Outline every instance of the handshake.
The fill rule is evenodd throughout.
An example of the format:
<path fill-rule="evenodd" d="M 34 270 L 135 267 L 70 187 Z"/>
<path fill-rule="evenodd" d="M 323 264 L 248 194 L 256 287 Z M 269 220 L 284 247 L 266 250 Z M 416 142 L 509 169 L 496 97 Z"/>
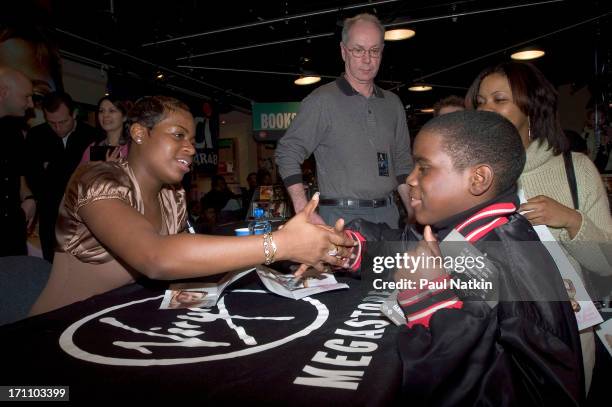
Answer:
<path fill-rule="evenodd" d="M 333 269 L 348 268 L 357 257 L 359 249 L 353 250 L 359 247 L 359 242 L 350 232 L 344 230 L 344 219 L 339 219 L 332 227 L 321 222 L 320 217 L 314 212 L 319 202 L 319 193 L 316 193 L 304 208 L 286 224 L 276 232 L 274 237 L 277 242 L 279 253 L 286 249 L 288 253 L 278 257 L 283 258 L 289 258 L 301 264 L 293 275 L 297 277 L 307 277 L 316 276 Z"/>

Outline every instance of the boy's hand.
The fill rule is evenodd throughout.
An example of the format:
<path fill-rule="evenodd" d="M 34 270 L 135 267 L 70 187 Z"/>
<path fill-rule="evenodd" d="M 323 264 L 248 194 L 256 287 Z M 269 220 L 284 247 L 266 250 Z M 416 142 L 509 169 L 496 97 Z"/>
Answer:
<path fill-rule="evenodd" d="M 414 256 L 418 256 L 424 259 L 419 263 L 419 267 L 415 270 L 401 269 L 396 272 L 394 278 L 396 282 L 403 279 L 411 280 L 417 282 L 421 279 L 426 279 L 430 281 L 446 275 L 445 271 L 442 267 L 438 267 L 441 262 L 439 260 L 426 262 L 428 257 L 441 257 L 441 253 L 438 242 L 429 225 L 424 228 L 424 239 L 419 242 L 414 250 L 409 251 L 407 255 Z M 426 263 L 430 263 L 428 268 Z"/>

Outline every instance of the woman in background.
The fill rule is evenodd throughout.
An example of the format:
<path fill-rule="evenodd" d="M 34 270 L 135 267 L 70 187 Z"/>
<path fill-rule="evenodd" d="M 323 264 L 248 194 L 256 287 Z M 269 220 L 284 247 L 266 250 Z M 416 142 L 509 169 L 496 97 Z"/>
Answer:
<path fill-rule="evenodd" d="M 98 123 L 103 130 L 106 136 L 102 141 L 96 143 L 92 143 L 84 152 L 81 162 L 81 164 L 86 163 L 92 160 L 91 153 L 91 147 L 96 146 L 115 147 L 107 149 L 104 157 L 104 161 L 117 160 L 120 158 L 127 158 L 129 145 L 129 136 L 125 128 L 125 123 L 127 119 L 128 109 L 125 102 L 118 100 L 111 96 L 104 96 L 98 103 L 97 117 Z"/>
<path fill-rule="evenodd" d="M 557 92 L 552 85 L 536 67 L 528 63 L 508 62 L 483 70 L 471 85 L 466 96 L 466 105 L 470 108 L 497 112 L 512 122 L 518 130 L 526 151 L 526 163 L 522 174 L 519 179 L 519 186 L 524 192 L 527 202 L 519 208 L 533 225 L 546 225 L 565 252 L 579 274 L 582 266 L 601 275 L 612 276 L 612 266 L 600 250 L 600 246 L 609 246 L 612 236 L 612 220 L 607 196 L 599 173 L 589 158 L 582 153 L 571 153 L 577 186 L 579 209 L 575 209 L 564 163 L 563 153 L 571 148 L 559 122 Z M 581 339 L 587 392 L 590 386 L 595 359 L 595 345 L 592 329 L 581 331 Z"/>

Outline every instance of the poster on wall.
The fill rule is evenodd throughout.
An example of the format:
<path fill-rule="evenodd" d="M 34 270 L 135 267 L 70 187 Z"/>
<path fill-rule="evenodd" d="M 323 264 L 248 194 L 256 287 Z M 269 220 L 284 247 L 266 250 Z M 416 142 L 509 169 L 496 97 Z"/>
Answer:
<path fill-rule="evenodd" d="M 215 106 L 208 102 L 203 102 L 200 109 L 194 109 L 195 115 L 194 115 L 196 126 L 196 135 L 195 140 L 196 154 L 194 158 L 194 169 L 197 173 L 205 175 L 211 175 L 216 173 L 217 168 L 219 161 L 218 147 L 219 133 L 219 114 Z"/>

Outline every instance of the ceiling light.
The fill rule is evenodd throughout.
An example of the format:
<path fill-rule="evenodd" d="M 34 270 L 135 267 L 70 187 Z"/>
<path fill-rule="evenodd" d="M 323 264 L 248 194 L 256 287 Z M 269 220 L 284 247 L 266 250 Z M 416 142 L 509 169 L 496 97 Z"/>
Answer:
<path fill-rule="evenodd" d="M 511 58 L 515 60 L 530 60 L 534 59 L 539 58 L 545 55 L 545 51 L 542 50 L 537 48 L 531 48 L 527 49 L 523 49 L 511 54 Z"/>
<path fill-rule="evenodd" d="M 409 91 L 418 92 L 423 92 L 432 90 L 432 88 L 430 85 L 422 84 L 414 84 L 408 88 Z"/>
<path fill-rule="evenodd" d="M 300 77 L 294 81 L 294 84 L 302 86 L 309 85 L 319 82 L 322 78 L 320 76 L 312 75 L 305 75 Z"/>
<path fill-rule="evenodd" d="M 389 41 L 398 41 L 408 39 L 414 36 L 415 35 L 415 31 L 410 29 L 393 29 L 391 30 L 386 30 L 384 36 L 384 40 Z"/>
<path fill-rule="evenodd" d="M 425 109 L 421 109 L 419 110 L 423 113 L 433 113 L 434 111 L 434 109 L 432 108 L 423 108 Z"/>
<path fill-rule="evenodd" d="M 162 72 L 158 72 L 156 75 L 156 79 L 160 80 L 164 79 L 164 74 Z"/>

